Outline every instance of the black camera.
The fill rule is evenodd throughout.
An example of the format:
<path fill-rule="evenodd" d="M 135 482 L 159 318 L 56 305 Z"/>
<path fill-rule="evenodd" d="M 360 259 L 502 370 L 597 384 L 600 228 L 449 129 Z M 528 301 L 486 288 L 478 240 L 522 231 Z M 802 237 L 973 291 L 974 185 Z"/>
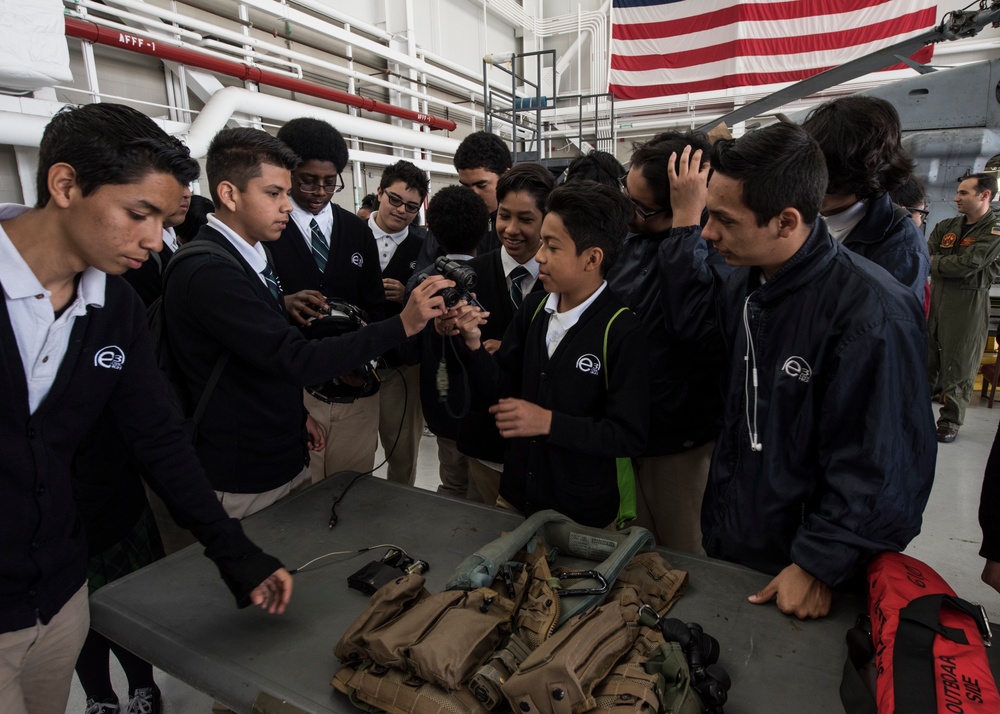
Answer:
<path fill-rule="evenodd" d="M 435 295 L 441 295 L 447 308 L 452 308 L 463 300 L 470 304 L 482 307 L 471 293 L 476 283 L 477 277 L 475 270 L 467 265 L 462 264 L 442 256 L 437 259 L 434 265 L 439 274 L 455 283 L 454 287 L 441 288 Z M 418 284 L 430 277 L 427 273 L 421 273 L 418 278 Z"/>
<path fill-rule="evenodd" d="M 717 664 L 721 648 L 717 640 L 703 631 L 702 627 L 697 623 L 685 623 L 675 618 L 665 618 L 660 621 L 660 629 L 666 641 L 679 643 L 689 663 L 692 688 L 696 690 L 705 706 L 707 714 L 722 714 L 731 684 L 729 674 Z"/>

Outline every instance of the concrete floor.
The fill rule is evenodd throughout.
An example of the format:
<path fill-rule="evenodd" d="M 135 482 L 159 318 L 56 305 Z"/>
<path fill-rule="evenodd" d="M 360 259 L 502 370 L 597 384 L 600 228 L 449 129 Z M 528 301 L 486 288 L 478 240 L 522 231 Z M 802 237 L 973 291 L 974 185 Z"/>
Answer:
<path fill-rule="evenodd" d="M 978 553 L 981 536 L 977 518 L 980 491 L 984 467 L 1000 420 L 1000 401 L 993 410 L 987 408 L 985 400 L 979 400 L 978 392 L 967 412 L 965 424 L 954 444 L 940 445 L 935 484 L 925 513 L 922 532 L 909 546 L 907 553 L 926 562 L 938 571 L 964 599 L 983 604 L 993 621 L 1000 622 L 1000 595 L 981 582 L 980 577 L 983 562 Z M 164 714 L 210 713 L 211 698 L 157 670 L 157 681 L 164 695 Z M 438 485 L 436 443 L 432 437 L 423 437 L 421 445 L 416 486 L 433 490 Z M 66 714 L 84 714 L 85 696 L 75 676 Z M 127 687 L 122 673 L 112 657 L 112 678 L 120 697 L 125 695 Z M 375 473 L 384 477 L 384 467 Z"/>

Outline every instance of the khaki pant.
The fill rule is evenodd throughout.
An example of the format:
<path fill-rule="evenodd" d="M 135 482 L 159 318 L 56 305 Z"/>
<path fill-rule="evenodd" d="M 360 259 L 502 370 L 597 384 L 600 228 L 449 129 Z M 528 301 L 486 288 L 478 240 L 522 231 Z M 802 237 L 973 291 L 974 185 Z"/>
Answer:
<path fill-rule="evenodd" d="M 640 459 L 636 476 L 637 524 L 651 531 L 658 545 L 666 548 L 703 555 L 702 536 L 700 522 L 702 501 L 706 488 L 712 453 L 715 445 L 713 441 L 681 453 Z"/>
<path fill-rule="evenodd" d="M 216 495 L 227 514 L 232 518 L 242 519 L 260 511 L 275 503 L 292 492 L 310 483 L 311 475 L 310 467 L 306 467 L 295 477 L 290 481 L 279 487 L 263 493 L 236 493 L 215 491 Z"/>
<path fill-rule="evenodd" d="M 423 419 L 419 391 L 419 365 L 379 369 L 379 376 L 382 381 L 379 389 L 380 409 L 378 430 L 383 449 L 388 458 L 387 480 L 412 486 L 415 481 L 418 453 L 423 427 Z"/>
<path fill-rule="evenodd" d="M 470 478 L 478 491 L 482 503 L 489 505 L 498 505 L 500 482 L 502 473 L 494 469 L 475 458 L 469 457 L 468 461 Z"/>
<path fill-rule="evenodd" d="M 87 635 L 90 622 L 86 583 L 47 624 L 36 623 L 33 627 L 0 634 L 0 711 L 4 714 L 64 714 L 66 708 L 74 667 Z"/>
<path fill-rule="evenodd" d="M 437 436 L 440 484 L 437 488 L 438 493 L 449 495 L 478 502 L 478 491 L 471 479 L 469 471 L 469 457 L 459 452 L 455 440 Z"/>
<path fill-rule="evenodd" d="M 380 401 L 378 394 L 356 400 L 351 403 L 326 403 L 305 392 L 304 403 L 309 413 L 325 432 L 326 444 L 323 452 L 310 452 L 311 483 L 318 483 L 327 476 L 343 471 L 369 472 L 373 469 L 378 440 Z"/>

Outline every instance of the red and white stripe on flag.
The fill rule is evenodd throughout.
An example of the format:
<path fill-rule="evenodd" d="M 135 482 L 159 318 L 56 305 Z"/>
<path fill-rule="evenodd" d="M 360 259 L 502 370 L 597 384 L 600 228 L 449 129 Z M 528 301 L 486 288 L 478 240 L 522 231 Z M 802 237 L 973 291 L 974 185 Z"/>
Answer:
<path fill-rule="evenodd" d="M 693 93 L 795 82 L 928 30 L 939 22 L 936 0 L 613 0 L 609 90 L 620 100 L 683 95 Z M 917 62 L 930 62 L 933 46 L 927 46 L 912 56 Z"/>

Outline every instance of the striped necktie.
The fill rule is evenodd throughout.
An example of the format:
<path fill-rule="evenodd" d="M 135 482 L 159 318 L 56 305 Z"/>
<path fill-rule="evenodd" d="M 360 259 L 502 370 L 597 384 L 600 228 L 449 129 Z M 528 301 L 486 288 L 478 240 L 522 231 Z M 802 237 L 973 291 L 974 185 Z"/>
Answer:
<path fill-rule="evenodd" d="M 281 301 L 281 295 L 280 286 L 278 282 L 277 277 L 270 265 L 268 264 L 260 272 L 265 282 L 266 286 L 274 299 L 280 303 Z"/>
<path fill-rule="evenodd" d="M 329 254 L 329 248 L 320 228 L 316 220 L 311 218 L 310 223 L 312 253 L 318 268 L 321 273 L 325 272 Z"/>
<path fill-rule="evenodd" d="M 510 296 L 515 310 L 519 309 L 523 301 L 523 294 L 521 284 L 530 274 L 528 270 L 522 266 L 516 266 L 509 275 L 511 283 L 510 288 Z"/>

